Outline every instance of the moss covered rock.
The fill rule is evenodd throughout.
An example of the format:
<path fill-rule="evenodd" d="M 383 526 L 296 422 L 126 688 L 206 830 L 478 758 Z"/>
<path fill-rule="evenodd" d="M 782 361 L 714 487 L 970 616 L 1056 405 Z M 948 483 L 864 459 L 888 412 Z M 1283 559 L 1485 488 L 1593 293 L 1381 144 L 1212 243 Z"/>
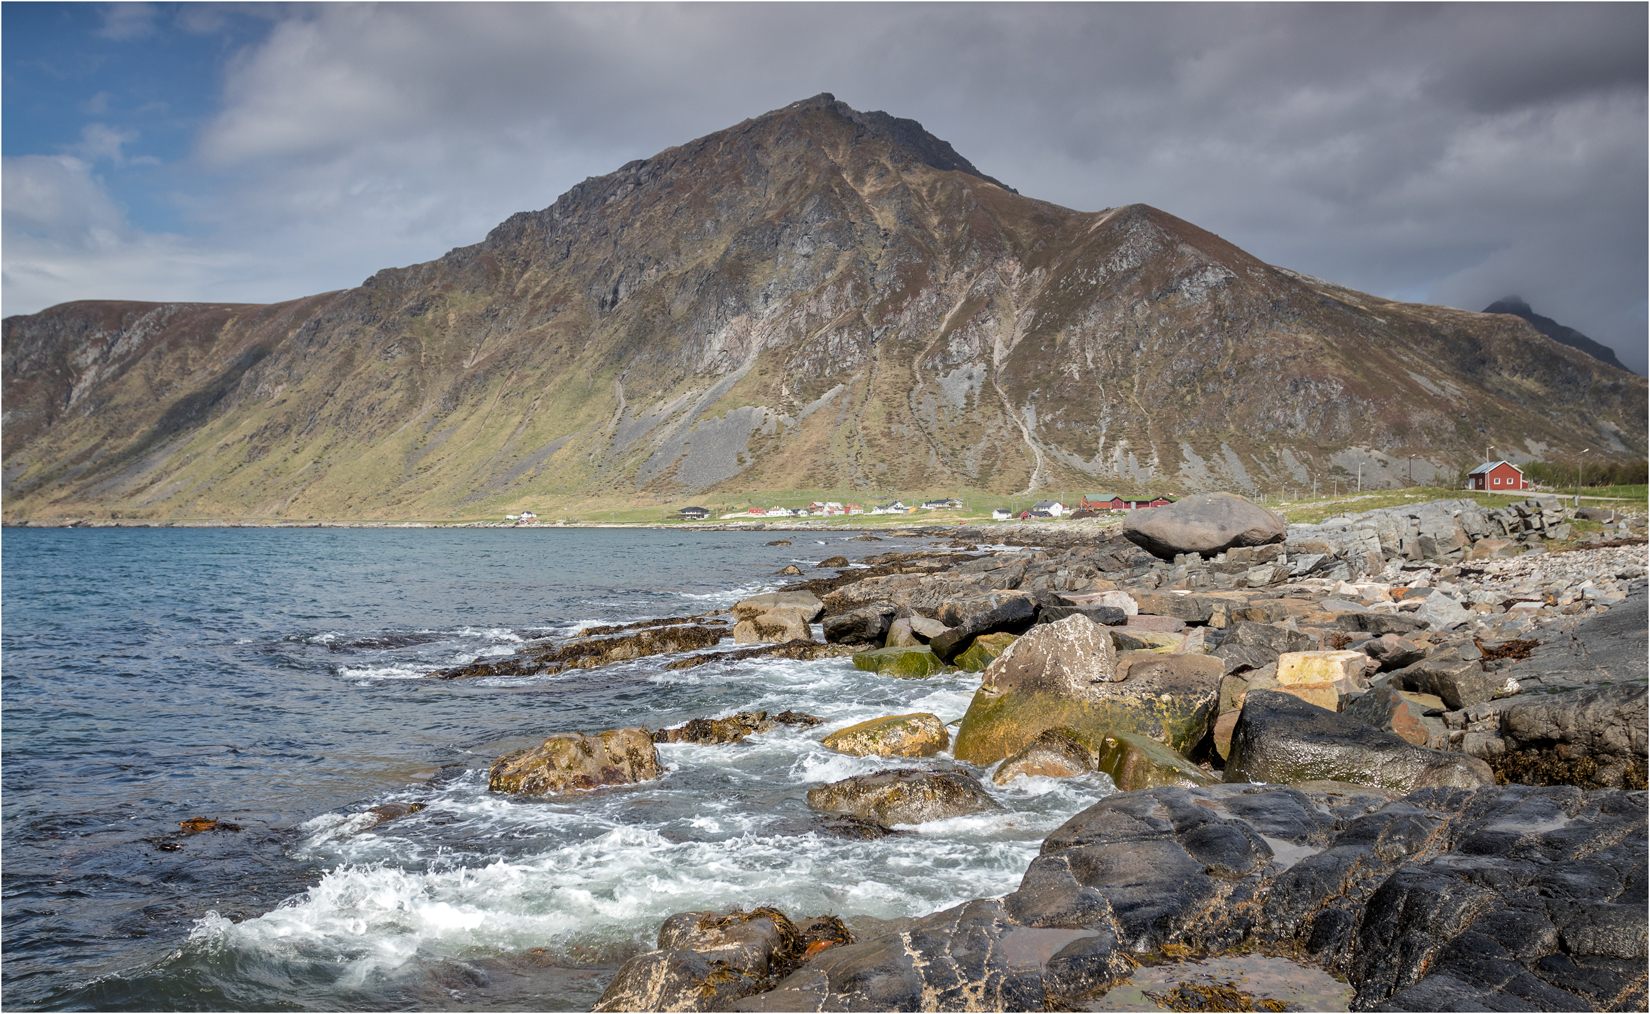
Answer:
<path fill-rule="evenodd" d="M 947 667 L 927 646 L 887 647 L 853 655 L 853 665 L 862 670 L 881 673 L 902 678 L 925 678 L 943 670 Z"/>
<path fill-rule="evenodd" d="M 969 647 L 956 658 L 955 663 L 961 669 L 971 672 L 982 672 L 1017 640 L 1019 635 L 1004 632 L 977 636 Z"/>
<path fill-rule="evenodd" d="M 1216 713 L 1223 668 L 1220 660 L 1206 655 L 1160 655 L 1148 652 L 1124 652 L 1114 664 L 1118 682 L 1059 681 L 1010 663 L 1035 632 L 1028 634 L 989 667 L 953 742 L 953 754 L 960 760 L 983 765 L 993 764 L 1028 745 L 1046 729 L 1066 727 L 1093 744 L 1118 733 L 1136 733 L 1178 752 L 1189 751 L 1207 733 Z M 1076 616 L 1060 623 L 1087 620 Z"/>
<path fill-rule="evenodd" d="M 1117 733 L 1104 737 L 1097 747 L 1097 768 L 1111 777 L 1120 792 L 1166 786 L 1196 787 L 1218 783 L 1220 779 L 1204 771 L 1182 755 L 1151 739 L 1135 733 Z"/>
<path fill-rule="evenodd" d="M 950 738 L 943 722 L 935 714 L 915 713 L 873 719 L 833 732 L 824 738 L 823 745 L 835 751 L 856 756 L 901 757 L 932 757 L 949 746 Z"/>

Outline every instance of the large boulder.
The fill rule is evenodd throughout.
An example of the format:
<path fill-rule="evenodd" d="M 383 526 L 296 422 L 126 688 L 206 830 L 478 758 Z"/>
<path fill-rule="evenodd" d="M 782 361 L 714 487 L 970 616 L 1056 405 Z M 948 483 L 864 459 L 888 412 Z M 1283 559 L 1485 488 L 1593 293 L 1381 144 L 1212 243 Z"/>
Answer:
<path fill-rule="evenodd" d="M 857 756 L 898 757 L 932 757 L 949 746 L 950 738 L 944 723 L 934 714 L 916 713 L 871 719 L 833 732 L 825 736 L 821 744 L 837 752 Z"/>
<path fill-rule="evenodd" d="M 822 624 L 824 639 L 830 643 L 883 643 L 899 608 L 890 602 L 876 602 L 857 607 L 848 611 L 826 617 Z"/>
<path fill-rule="evenodd" d="M 655 1011 L 666 1012 L 696 1012 L 726 1009 L 732 1001 L 759 991 L 763 984 L 761 979 L 733 968 L 723 962 L 687 949 L 654 950 L 634 957 L 622 966 L 592 1009 L 597 1012 Z"/>
<path fill-rule="evenodd" d="M 1093 742 L 1113 733 L 1139 733 L 1179 751 L 1188 750 L 1202 738 L 1214 716 L 1222 670 L 1220 660 L 1204 655 L 1159 655 L 1147 652 L 1124 653 L 1128 665 L 1121 665 L 1108 631 L 1082 616 L 1073 616 L 1024 634 L 988 667 L 954 741 L 953 752 L 958 759 L 987 766 L 1023 748 L 1047 729 L 1067 726 Z"/>
<path fill-rule="evenodd" d="M 539 747 L 514 751 L 495 760 L 489 771 L 489 791 L 531 796 L 546 795 L 601 786 L 633 783 L 659 777 L 664 770 L 650 732 L 639 727 L 605 731 L 594 737 L 573 733 L 549 737 Z"/>
<path fill-rule="evenodd" d="M 1400 737 L 1278 691 L 1249 689 L 1233 732 L 1224 778 L 1229 782 L 1297 782 L 1334 780 L 1407 792 L 1429 787 L 1475 788 L 1494 784 L 1494 776 L 1487 764 L 1477 758 L 1414 746 Z"/>
<path fill-rule="evenodd" d="M 733 638 L 736 644 L 767 643 L 783 643 L 794 640 L 811 640 L 811 629 L 801 610 L 785 608 L 763 613 L 739 621 L 733 628 Z"/>
<path fill-rule="evenodd" d="M 784 591 L 757 595 L 740 601 L 731 608 L 734 615 L 741 620 L 779 611 L 793 611 L 801 614 L 805 622 L 811 622 L 819 618 L 825 609 L 822 601 L 810 591 Z"/>
<path fill-rule="evenodd" d="M 1172 560 L 1178 554 L 1197 553 L 1208 557 L 1232 547 L 1254 546 L 1283 542 L 1287 539 L 1287 523 L 1281 515 L 1252 503 L 1235 494 L 1219 492 L 1190 496 L 1166 507 L 1130 512 L 1121 526 L 1123 536 L 1160 558 Z"/>
<path fill-rule="evenodd" d="M 814 809 L 874 820 L 884 825 L 914 824 L 972 814 L 1000 808 L 975 778 L 961 771 L 929 771 L 899 769 L 852 777 L 815 788 L 806 793 L 808 805 Z"/>

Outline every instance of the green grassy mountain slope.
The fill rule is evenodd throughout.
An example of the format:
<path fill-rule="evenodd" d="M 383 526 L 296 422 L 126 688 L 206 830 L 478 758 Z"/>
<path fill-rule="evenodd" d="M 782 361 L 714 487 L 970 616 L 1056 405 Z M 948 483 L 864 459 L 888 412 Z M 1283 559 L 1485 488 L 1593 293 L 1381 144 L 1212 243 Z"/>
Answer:
<path fill-rule="evenodd" d="M 964 487 L 995 492 L 1122 485 L 1190 489 L 1320 481 L 1361 467 L 1370 486 L 1414 478 L 1452 477 L 1492 445 L 1503 458 L 1576 450 L 1643 456 L 1646 382 L 1548 339 L 1517 318 L 1390 302 L 1266 265 L 1216 236 L 1143 204 L 1084 214 L 1019 195 L 990 179 L 912 121 L 853 110 L 823 94 L 581 183 L 543 211 L 515 214 L 478 243 L 424 264 L 381 271 L 358 287 L 268 306 L 78 302 L 3 321 L 5 518 L 113 512 L 129 516 L 429 517 L 482 514 L 569 497 L 665 497 L 760 489 Z"/>

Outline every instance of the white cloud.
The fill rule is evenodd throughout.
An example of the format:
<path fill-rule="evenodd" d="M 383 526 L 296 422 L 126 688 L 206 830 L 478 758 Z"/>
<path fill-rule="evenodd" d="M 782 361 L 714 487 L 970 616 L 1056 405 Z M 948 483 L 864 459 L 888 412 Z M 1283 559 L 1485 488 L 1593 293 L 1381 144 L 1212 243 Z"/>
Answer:
<path fill-rule="evenodd" d="M 103 24 L 99 33 L 104 38 L 115 40 L 127 40 L 147 36 L 154 31 L 158 10 L 154 4 L 139 2 L 110 3 L 105 7 Z"/>

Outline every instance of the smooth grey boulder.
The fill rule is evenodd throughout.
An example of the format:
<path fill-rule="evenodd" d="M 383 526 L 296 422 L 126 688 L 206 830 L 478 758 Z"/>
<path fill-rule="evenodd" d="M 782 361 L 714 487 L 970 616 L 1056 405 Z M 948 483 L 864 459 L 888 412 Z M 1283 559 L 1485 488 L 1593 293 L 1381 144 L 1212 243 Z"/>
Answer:
<path fill-rule="evenodd" d="M 1121 526 L 1121 535 L 1155 555 L 1167 561 L 1182 553 L 1198 553 L 1207 557 L 1233 547 L 1255 546 L 1283 542 L 1287 539 L 1287 523 L 1282 516 L 1232 493 L 1217 492 L 1191 496 L 1165 507 L 1130 512 Z"/>
<path fill-rule="evenodd" d="M 828 643 L 844 643 L 883 642 L 899 608 L 891 603 L 872 603 L 837 615 L 827 616 L 822 623 L 823 636 Z"/>
<path fill-rule="evenodd" d="M 1579 754 L 1615 760 L 1644 759 L 1650 747 L 1650 707 L 1650 689 L 1644 684 L 1618 684 L 1538 697 L 1508 706 L 1502 713 L 1502 734 L 1511 749 L 1536 749 L 1564 746 Z"/>
<path fill-rule="evenodd" d="M 1394 734 L 1374 728 L 1354 718 L 1317 707 L 1293 695 L 1277 691 L 1253 689 L 1247 693 L 1233 732 L 1225 774 L 1226 782 L 1296 782 L 1332 780 L 1405 791 L 1438 786 L 1469 788 L 1495 784 L 1494 774 L 1484 761 L 1469 756 L 1415 746 Z"/>
<path fill-rule="evenodd" d="M 1443 631 L 1470 622 L 1476 615 L 1463 606 L 1459 601 L 1443 592 L 1435 590 L 1424 599 L 1421 606 L 1412 615 L 1417 622 L 1426 622 L 1430 630 Z"/>
<path fill-rule="evenodd" d="M 1486 667 L 1479 658 L 1464 658 L 1451 647 L 1392 673 L 1392 682 L 1402 689 L 1434 695 L 1442 699 L 1451 710 L 1459 710 L 1519 692 L 1519 682 Z"/>

